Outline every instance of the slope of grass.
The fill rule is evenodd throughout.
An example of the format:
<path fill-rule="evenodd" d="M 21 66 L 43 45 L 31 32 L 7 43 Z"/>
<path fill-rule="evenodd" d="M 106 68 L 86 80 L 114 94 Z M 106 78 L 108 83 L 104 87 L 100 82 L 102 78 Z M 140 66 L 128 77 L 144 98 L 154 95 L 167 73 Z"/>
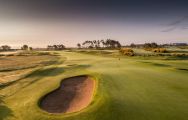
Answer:
<path fill-rule="evenodd" d="M 27 55 L 23 55 L 3 56 L 0 57 L 0 90 L 2 86 L 6 86 L 6 85 L 11 83 L 22 78 L 26 75 L 37 69 L 41 67 L 58 64 L 62 63 L 64 61 L 59 60 L 58 56 L 52 55 L 54 54 L 46 54 L 47 53 L 45 52 L 36 52 L 31 53 L 27 52 Z M 44 54 L 40 54 L 42 53 L 46 53 Z M 21 54 L 20 52 L 19 54 Z"/>
<path fill-rule="evenodd" d="M 27 77 L 13 85 L 9 86 L 2 90 L 0 90 L 1 98 L 3 102 L 0 106 L 0 119 L 17 120 L 187 120 L 188 116 L 188 71 L 176 69 L 177 68 L 188 69 L 188 60 L 161 60 L 139 59 L 139 57 L 133 58 L 121 58 L 121 59 L 110 57 L 105 57 L 93 55 L 70 52 L 60 52 L 61 56 L 68 58 L 63 64 L 44 67 L 43 69 L 34 72 Z M 97 92 L 93 101 L 90 106 L 80 112 L 68 114 L 51 114 L 41 110 L 38 106 L 38 102 L 41 97 L 57 88 L 60 81 L 64 78 L 77 75 L 81 75 L 84 74 L 88 74 L 94 76 L 98 82 Z"/>

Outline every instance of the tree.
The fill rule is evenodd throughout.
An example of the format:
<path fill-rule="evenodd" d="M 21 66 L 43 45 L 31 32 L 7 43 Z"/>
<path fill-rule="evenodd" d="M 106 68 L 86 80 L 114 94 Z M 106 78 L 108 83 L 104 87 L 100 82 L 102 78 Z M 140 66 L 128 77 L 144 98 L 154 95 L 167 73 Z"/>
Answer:
<path fill-rule="evenodd" d="M 97 40 L 97 44 L 100 48 L 100 40 Z"/>
<path fill-rule="evenodd" d="M 157 43 L 151 43 L 151 47 L 153 48 L 157 48 L 158 47 Z"/>
<path fill-rule="evenodd" d="M 77 45 L 78 48 L 81 48 L 81 44 L 79 42 Z"/>
<path fill-rule="evenodd" d="M 110 48 L 120 48 L 121 47 L 121 43 L 120 45 L 119 41 L 108 39 L 106 40 L 93 40 L 91 41 L 87 40 L 82 43 L 82 45 L 86 48 L 96 48 L 96 49 L 101 47 L 101 43 L 103 47 Z"/>
<path fill-rule="evenodd" d="M 106 45 L 105 46 L 105 41 L 104 40 L 100 40 L 100 44 L 101 42 L 104 48 Z"/>
<path fill-rule="evenodd" d="M 94 42 L 92 41 L 87 40 L 83 42 L 82 45 L 86 48 L 93 48 L 94 46 Z"/>
<path fill-rule="evenodd" d="M 61 50 L 65 49 L 65 46 L 62 44 L 58 45 L 56 46 L 58 46 L 58 50 Z"/>
<path fill-rule="evenodd" d="M 87 40 L 83 42 L 82 45 L 87 48 L 89 45 L 88 46 L 89 41 Z"/>
<path fill-rule="evenodd" d="M 121 43 L 120 45 L 119 41 L 116 41 L 115 45 L 117 48 L 121 48 Z"/>
<path fill-rule="evenodd" d="M 157 43 L 145 43 L 144 46 L 144 48 L 157 48 L 158 47 Z"/>
<path fill-rule="evenodd" d="M 28 48 L 28 45 L 24 45 L 20 48 L 23 50 L 28 50 L 29 46 Z"/>
<path fill-rule="evenodd" d="M 28 50 L 30 50 L 30 51 L 34 49 L 31 47 L 29 47 Z"/>
<path fill-rule="evenodd" d="M 95 45 L 94 41 L 88 41 L 88 42 L 89 47 L 87 48 L 93 48 Z"/>
<path fill-rule="evenodd" d="M 58 46 L 57 45 L 53 45 L 54 50 L 58 50 Z"/>
<path fill-rule="evenodd" d="M 105 43 L 106 47 L 109 48 L 120 48 L 121 47 L 121 43 L 120 45 L 119 41 L 108 39 L 107 39 Z"/>
<path fill-rule="evenodd" d="M 145 43 L 144 46 L 144 48 L 151 48 L 151 44 L 149 43 Z"/>
<path fill-rule="evenodd" d="M 7 45 L 5 45 L 1 46 L 2 50 L 4 51 L 8 51 L 12 48 L 11 47 Z"/>
<path fill-rule="evenodd" d="M 132 48 L 136 48 L 136 45 L 133 43 L 131 43 L 130 47 Z"/>
<path fill-rule="evenodd" d="M 53 46 L 49 45 L 47 46 L 47 50 L 52 50 L 53 48 Z"/>
<path fill-rule="evenodd" d="M 48 45 L 47 48 L 49 50 L 62 50 L 66 48 L 63 44 L 58 44 L 60 45 Z"/>

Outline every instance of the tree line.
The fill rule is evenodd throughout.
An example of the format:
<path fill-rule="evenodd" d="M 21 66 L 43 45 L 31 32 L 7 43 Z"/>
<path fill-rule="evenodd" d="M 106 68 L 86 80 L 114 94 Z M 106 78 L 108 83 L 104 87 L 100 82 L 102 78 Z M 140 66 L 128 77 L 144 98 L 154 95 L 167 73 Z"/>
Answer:
<path fill-rule="evenodd" d="M 137 44 L 131 43 L 129 47 L 134 48 L 157 48 L 163 46 L 161 45 L 156 44 L 158 43 L 153 42 L 151 43 Z"/>
<path fill-rule="evenodd" d="M 7 51 L 11 50 L 11 47 L 7 45 L 3 45 L 1 46 L 0 47 L 0 51 Z"/>
<path fill-rule="evenodd" d="M 115 40 L 109 39 L 105 39 L 107 40 L 87 40 L 82 43 L 83 44 L 78 43 L 77 46 L 79 48 L 97 48 L 95 49 L 102 48 L 120 48 L 121 46 L 120 42 Z"/>
<path fill-rule="evenodd" d="M 105 39 L 107 40 L 87 40 L 82 43 L 78 43 L 77 46 L 78 48 L 82 48 L 97 49 L 113 49 L 125 47 L 136 48 L 142 48 L 146 49 L 155 48 L 161 48 L 171 46 L 188 46 L 188 44 L 186 43 L 179 43 L 163 44 L 158 44 L 154 42 L 150 43 L 138 44 L 131 43 L 131 44 L 126 46 L 122 46 L 119 41 L 110 39 Z M 52 45 L 49 45 L 45 48 L 48 50 L 62 50 L 66 49 L 66 46 L 63 44 L 56 44 Z M 0 47 L 0 51 L 7 51 L 14 50 L 10 48 L 12 47 L 8 45 L 3 45 L 1 46 Z M 27 45 L 23 45 L 21 48 L 21 50 L 33 50 L 33 48 Z"/>
<path fill-rule="evenodd" d="M 29 45 L 23 45 L 21 48 L 21 50 L 33 50 L 33 48 L 28 46 Z"/>
<path fill-rule="evenodd" d="M 47 50 L 64 50 L 66 48 L 65 45 L 61 44 L 57 45 L 49 45 L 47 46 Z"/>
<path fill-rule="evenodd" d="M 10 47 L 12 46 L 7 45 L 3 45 L 1 46 L 0 47 L 0 51 L 8 51 L 15 50 Z M 21 48 L 21 50 L 32 50 L 34 48 L 27 46 L 29 45 L 23 45 Z"/>

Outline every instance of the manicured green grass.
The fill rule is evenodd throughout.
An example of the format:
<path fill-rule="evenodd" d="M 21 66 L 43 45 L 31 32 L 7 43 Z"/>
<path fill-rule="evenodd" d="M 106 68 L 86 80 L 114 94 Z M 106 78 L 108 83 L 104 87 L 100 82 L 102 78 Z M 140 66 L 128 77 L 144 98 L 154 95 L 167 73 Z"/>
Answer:
<path fill-rule="evenodd" d="M 116 57 L 108 57 L 70 52 L 59 52 L 63 60 L 66 56 L 66 60 L 63 64 L 47 66 L 40 70 L 34 72 L 30 75 L 13 85 L 0 90 L 1 98 L 0 98 L 4 103 L 0 107 L 0 119 L 17 120 L 187 120 L 188 116 L 188 70 L 188 60 L 167 60 L 143 59 L 140 57 L 132 58 L 127 57 L 119 59 Z M 68 114 L 51 114 L 41 110 L 38 105 L 38 103 L 41 97 L 58 87 L 61 80 L 64 78 L 72 76 L 80 75 L 83 74 L 89 74 L 95 77 L 98 82 L 98 86 L 96 94 L 90 106 L 80 112 Z"/>

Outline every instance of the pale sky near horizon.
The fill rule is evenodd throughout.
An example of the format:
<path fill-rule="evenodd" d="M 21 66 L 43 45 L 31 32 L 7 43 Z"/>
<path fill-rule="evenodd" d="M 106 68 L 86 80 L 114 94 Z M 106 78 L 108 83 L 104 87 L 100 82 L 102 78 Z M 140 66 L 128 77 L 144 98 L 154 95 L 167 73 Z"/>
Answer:
<path fill-rule="evenodd" d="M 28 0 L 13 0 L 15 1 L 7 0 L 0 0 L 0 45 L 8 44 L 14 47 L 19 47 L 24 44 L 27 44 L 33 47 L 45 47 L 48 45 L 59 44 L 63 43 L 67 46 L 75 47 L 77 43 L 81 43 L 86 40 L 94 40 L 111 38 L 119 41 L 124 45 L 132 43 L 141 43 L 150 42 L 165 43 L 184 42 L 188 43 L 188 2 L 185 0 L 174 0 L 176 1 L 164 0 L 153 1 L 143 0 L 141 2 L 137 0 L 127 0 L 123 1 L 119 0 L 99 1 L 97 2 L 93 0 L 89 2 L 82 0 L 72 1 L 74 0 L 37 0 L 30 1 Z"/>

